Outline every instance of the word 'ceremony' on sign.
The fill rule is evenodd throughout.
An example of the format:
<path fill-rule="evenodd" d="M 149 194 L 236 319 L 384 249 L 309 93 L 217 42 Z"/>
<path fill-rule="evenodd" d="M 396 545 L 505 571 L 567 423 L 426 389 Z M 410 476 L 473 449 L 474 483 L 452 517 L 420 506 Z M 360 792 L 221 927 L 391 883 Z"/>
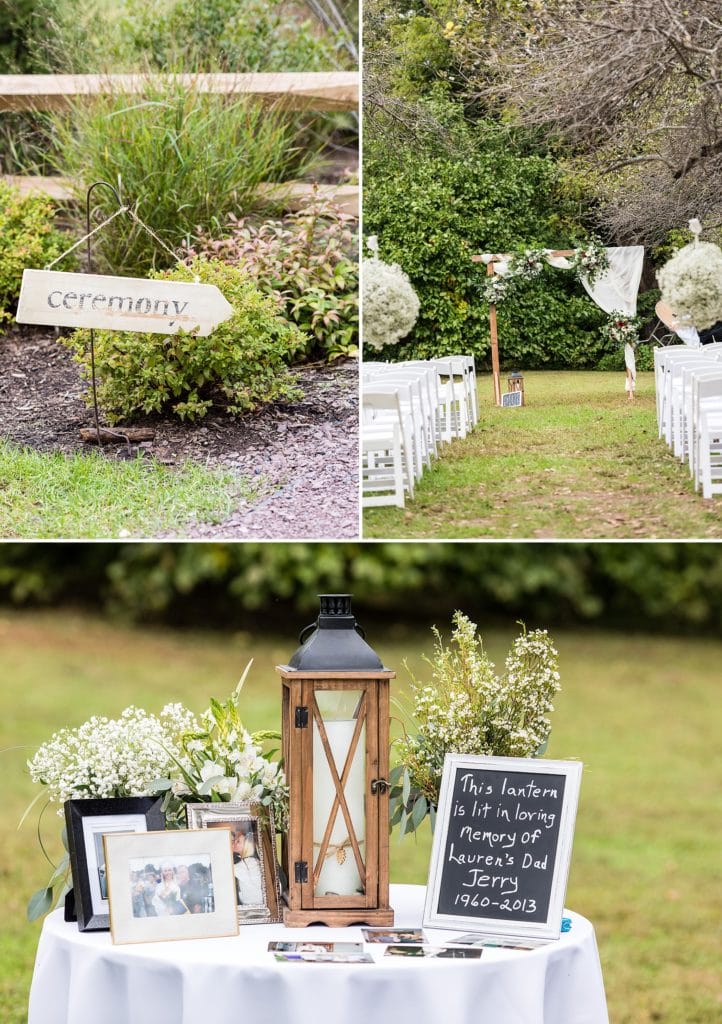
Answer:
<path fill-rule="evenodd" d="M 520 935 L 545 941 L 559 937 L 582 768 L 579 762 L 550 761 L 531 758 L 504 758 L 446 755 L 435 831 L 424 923 L 427 927 L 463 928 L 493 935 Z"/>
<path fill-rule="evenodd" d="M 205 337 L 232 314 L 232 307 L 215 285 L 164 280 L 156 280 L 26 269 L 23 276 L 16 320 L 21 323 L 80 328 L 102 328 L 110 330 L 173 334 L 182 329 Z"/>

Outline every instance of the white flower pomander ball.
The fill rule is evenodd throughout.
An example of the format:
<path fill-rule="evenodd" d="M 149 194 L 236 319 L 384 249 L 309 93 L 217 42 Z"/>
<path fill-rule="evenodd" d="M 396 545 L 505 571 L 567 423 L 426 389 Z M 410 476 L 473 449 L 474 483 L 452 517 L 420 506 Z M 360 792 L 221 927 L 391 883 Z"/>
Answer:
<path fill-rule="evenodd" d="M 388 345 L 397 343 L 410 332 L 417 320 L 420 303 L 407 275 L 398 264 L 388 264 L 377 258 L 363 260 L 362 267 L 363 327 L 363 343 L 378 350 Z"/>
<path fill-rule="evenodd" d="M 656 273 L 663 299 L 681 321 L 694 325 L 699 330 L 704 330 L 722 319 L 722 249 L 713 243 L 705 242 L 696 242 L 683 247 Z"/>

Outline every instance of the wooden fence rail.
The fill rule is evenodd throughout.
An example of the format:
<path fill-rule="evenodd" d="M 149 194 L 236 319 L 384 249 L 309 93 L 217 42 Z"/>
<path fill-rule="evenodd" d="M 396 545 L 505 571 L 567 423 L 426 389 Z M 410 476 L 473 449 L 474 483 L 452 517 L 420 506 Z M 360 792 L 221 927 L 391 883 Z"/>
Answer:
<path fill-rule="evenodd" d="M 359 102 L 359 76 L 357 72 L 277 73 L 225 74 L 136 75 L 0 75 L 0 113 L 11 112 L 57 110 L 68 104 L 112 93 L 131 95 L 143 94 L 149 84 L 173 81 L 202 93 L 256 97 L 267 103 L 276 103 L 291 111 L 357 111 Z M 315 185 L 299 182 L 269 184 L 263 187 L 265 195 L 282 197 L 287 210 L 296 209 L 316 189 L 321 197 L 332 200 L 354 216 L 359 214 L 359 187 L 354 185 Z M 72 201 L 74 197 L 71 182 L 59 177 L 31 177 L 6 175 L 1 178 L 17 187 L 24 193 L 41 192 L 58 201 Z"/>
<path fill-rule="evenodd" d="M 346 111 L 357 110 L 359 101 L 359 76 L 357 72 L 314 72 L 284 73 L 147 75 L 133 74 L 83 75 L 0 75 L 0 112 L 10 112 L 59 109 L 70 102 L 107 94 L 137 95 L 148 89 L 149 84 L 171 82 L 206 93 L 233 95 L 252 95 L 266 102 L 279 103 L 290 110 Z"/>

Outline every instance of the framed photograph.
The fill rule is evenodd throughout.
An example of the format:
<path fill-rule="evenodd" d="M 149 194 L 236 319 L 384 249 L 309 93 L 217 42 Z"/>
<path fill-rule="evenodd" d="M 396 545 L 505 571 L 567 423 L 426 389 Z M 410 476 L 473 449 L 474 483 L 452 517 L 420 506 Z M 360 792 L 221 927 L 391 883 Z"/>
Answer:
<path fill-rule="evenodd" d="M 270 809 L 254 804 L 215 803 L 189 804 L 187 808 L 187 821 L 189 829 L 205 829 L 230 828 L 232 835 L 233 868 L 239 924 L 265 924 L 281 921 L 279 886 L 277 875 L 274 822 Z"/>
<path fill-rule="evenodd" d="M 161 797 L 134 797 L 130 798 L 80 799 L 67 801 L 64 805 L 75 907 L 79 931 L 109 930 L 109 909 L 106 868 L 103 843 L 103 835 L 118 832 L 143 832 L 163 830 L 165 826 L 165 816 L 161 809 Z"/>
<path fill-rule="evenodd" d="M 114 944 L 205 938 L 238 935 L 238 928 L 230 828 L 209 831 L 172 830 L 160 832 L 105 834 L 104 840 L 110 907 L 110 928 Z"/>

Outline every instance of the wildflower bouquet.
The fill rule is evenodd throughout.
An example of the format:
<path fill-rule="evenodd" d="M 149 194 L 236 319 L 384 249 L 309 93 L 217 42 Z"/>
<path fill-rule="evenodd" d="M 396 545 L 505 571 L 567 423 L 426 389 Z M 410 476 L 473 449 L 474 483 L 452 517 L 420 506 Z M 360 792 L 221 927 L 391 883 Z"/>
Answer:
<path fill-rule="evenodd" d="M 438 630 L 434 629 L 435 649 L 434 659 L 425 659 L 430 671 L 430 681 L 422 684 L 412 676 L 412 712 L 418 731 L 415 735 L 406 734 L 399 744 L 399 763 L 391 772 L 391 824 L 400 826 L 401 836 L 416 829 L 428 813 L 434 826 L 444 760 L 446 753 L 524 757 L 543 754 L 550 730 L 548 715 L 553 709 L 553 696 L 560 689 L 557 652 L 546 630 L 525 631 L 516 639 L 506 660 L 504 677 L 499 677 L 484 649 L 475 624 L 458 610 L 453 617 L 453 630 L 450 645 L 445 645 Z"/>

